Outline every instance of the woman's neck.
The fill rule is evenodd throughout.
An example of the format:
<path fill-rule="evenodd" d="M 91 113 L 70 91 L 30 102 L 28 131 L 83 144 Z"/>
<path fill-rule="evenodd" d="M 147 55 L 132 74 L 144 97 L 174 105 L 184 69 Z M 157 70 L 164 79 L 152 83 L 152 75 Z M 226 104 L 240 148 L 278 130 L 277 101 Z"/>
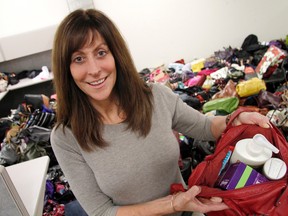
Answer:
<path fill-rule="evenodd" d="M 92 103 L 94 107 L 101 115 L 102 120 L 104 124 L 117 124 L 122 122 L 125 120 L 125 116 L 124 112 L 120 107 L 120 106 L 116 104 L 116 100 L 106 100 L 108 101 L 103 101 L 100 103 Z"/>

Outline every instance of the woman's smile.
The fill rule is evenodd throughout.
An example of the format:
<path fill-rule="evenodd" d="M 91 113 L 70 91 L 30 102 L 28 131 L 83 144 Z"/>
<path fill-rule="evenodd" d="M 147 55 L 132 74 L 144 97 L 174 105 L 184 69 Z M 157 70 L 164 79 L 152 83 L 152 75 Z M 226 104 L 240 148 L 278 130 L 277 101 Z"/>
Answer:
<path fill-rule="evenodd" d="M 99 79 L 91 82 L 87 82 L 88 84 L 92 86 L 99 87 L 100 85 L 104 83 L 107 78 L 106 76 L 105 78 Z"/>

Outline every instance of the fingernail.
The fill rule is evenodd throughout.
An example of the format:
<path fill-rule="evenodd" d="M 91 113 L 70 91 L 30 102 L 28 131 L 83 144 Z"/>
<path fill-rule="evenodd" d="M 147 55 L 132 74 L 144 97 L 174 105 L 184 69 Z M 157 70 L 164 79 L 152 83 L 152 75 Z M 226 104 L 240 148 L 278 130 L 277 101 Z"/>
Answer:
<path fill-rule="evenodd" d="M 197 188 L 197 189 L 200 193 L 201 189 L 199 186 L 194 185 L 193 187 Z"/>
<path fill-rule="evenodd" d="M 218 197 L 211 197 L 210 199 L 211 201 L 221 203 L 222 202 L 222 198 Z"/>

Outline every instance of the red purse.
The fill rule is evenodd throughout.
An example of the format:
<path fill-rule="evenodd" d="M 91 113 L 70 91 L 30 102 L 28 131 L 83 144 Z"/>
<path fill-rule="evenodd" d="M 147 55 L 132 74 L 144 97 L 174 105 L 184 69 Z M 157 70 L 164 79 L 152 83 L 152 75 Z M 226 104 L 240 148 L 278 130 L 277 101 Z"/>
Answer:
<path fill-rule="evenodd" d="M 281 151 L 273 156 L 282 159 L 288 166 L 288 144 L 282 133 L 274 125 L 268 129 L 262 128 L 256 125 L 242 125 L 234 127 L 230 124 L 242 111 L 251 111 L 241 107 L 234 112 L 231 117 L 226 129 L 217 143 L 215 151 L 212 155 L 208 155 L 193 171 L 189 178 L 188 183 L 189 188 L 195 185 L 201 186 L 202 190 L 199 196 L 207 198 L 214 197 L 221 197 L 226 204 L 231 208 L 223 211 L 218 211 L 206 213 L 209 216 L 238 216 L 257 215 L 282 216 L 287 215 L 288 207 L 288 191 L 287 187 L 288 177 L 287 172 L 285 177 L 280 180 L 265 182 L 260 184 L 252 185 L 237 189 L 231 190 L 222 190 L 214 187 L 217 178 L 222 165 L 222 162 L 229 150 L 229 146 L 234 146 L 240 140 L 246 138 L 252 138 L 255 134 L 259 133 L 263 135 Z M 171 185 L 171 192 L 175 192 L 183 189 L 179 188 L 179 185 Z"/>

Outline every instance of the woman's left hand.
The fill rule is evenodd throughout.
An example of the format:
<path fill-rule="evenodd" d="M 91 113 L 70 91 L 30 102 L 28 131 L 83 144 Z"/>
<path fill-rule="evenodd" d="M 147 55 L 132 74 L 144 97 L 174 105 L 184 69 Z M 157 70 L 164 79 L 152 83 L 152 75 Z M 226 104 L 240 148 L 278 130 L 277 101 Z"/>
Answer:
<path fill-rule="evenodd" d="M 237 118 L 236 117 L 232 123 L 233 126 L 237 126 L 243 124 L 255 124 L 260 126 L 261 127 L 266 128 L 270 128 L 271 126 L 269 119 L 269 118 L 257 112 L 243 112 L 239 114 Z"/>
<path fill-rule="evenodd" d="M 211 197 L 210 199 L 198 197 L 198 196 L 201 191 L 201 187 L 193 185 L 190 189 L 185 192 L 181 192 L 176 195 L 172 195 L 175 196 L 171 204 L 174 210 L 179 211 L 197 212 L 206 213 L 212 211 L 220 211 L 225 210 L 230 208 L 226 205 L 220 197 Z"/>

